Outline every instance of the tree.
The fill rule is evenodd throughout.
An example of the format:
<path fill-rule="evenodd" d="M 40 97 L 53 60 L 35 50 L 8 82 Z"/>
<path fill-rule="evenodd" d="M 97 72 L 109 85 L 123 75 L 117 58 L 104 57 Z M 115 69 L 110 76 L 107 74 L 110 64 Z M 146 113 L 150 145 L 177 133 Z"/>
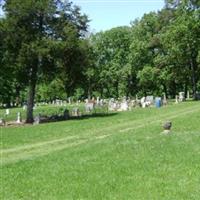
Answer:
<path fill-rule="evenodd" d="M 154 67 L 149 66 L 145 66 L 142 70 L 138 72 L 137 77 L 139 80 L 139 86 L 141 87 L 141 91 L 143 91 L 145 95 L 145 97 L 148 93 L 152 94 L 152 91 L 156 91 L 154 90 L 158 89 L 158 84 L 159 80 L 158 78 L 158 74 L 159 70 Z"/>
<path fill-rule="evenodd" d="M 200 37 L 199 39 L 200 31 L 200 24 L 199 22 L 200 14 L 198 10 L 192 10 L 187 7 L 182 6 L 176 10 L 176 18 L 170 24 L 167 29 L 162 35 L 162 44 L 167 53 L 167 57 L 169 65 L 173 66 L 173 71 L 175 72 L 174 77 L 176 77 L 176 81 L 180 80 L 179 81 L 182 85 L 185 84 L 185 91 L 187 91 L 188 86 L 191 86 L 193 93 L 193 98 L 196 99 L 197 83 L 200 77 L 199 65 L 198 60 L 198 54 L 200 47 Z"/>
<path fill-rule="evenodd" d="M 97 81 L 95 85 L 96 85 L 96 90 L 100 92 L 101 96 L 113 96 L 117 97 L 128 94 L 128 87 L 130 83 L 129 73 L 130 69 L 128 63 L 128 58 L 130 38 L 130 27 L 118 27 L 112 29 L 108 31 L 102 32 L 96 34 L 91 37 L 91 43 L 93 50 L 93 56 L 95 61 L 92 66 L 87 70 L 89 71 L 88 75 L 93 77 L 93 80 Z"/>
<path fill-rule="evenodd" d="M 82 37 L 87 28 L 87 18 L 85 15 L 81 15 L 80 9 L 67 1 L 55 0 L 46 0 L 40 1 L 31 0 L 27 1 L 19 0 L 18 1 L 12 0 L 7 0 L 4 6 L 6 25 L 6 37 L 4 41 L 7 43 L 7 49 L 10 55 L 15 54 L 14 61 L 18 73 L 22 75 L 26 74 L 26 75 L 23 81 L 28 85 L 27 110 L 27 116 L 26 123 L 33 123 L 33 109 L 36 85 L 39 78 L 47 76 L 52 76 L 63 69 L 63 66 L 70 65 L 70 62 L 72 55 L 69 51 L 74 49 L 74 45 L 80 37 Z M 69 60 L 68 64 L 65 60 Z"/>
<path fill-rule="evenodd" d="M 132 33 L 129 56 L 129 62 L 131 66 L 132 76 L 135 80 L 135 92 L 136 94 L 139 90 L 144 93 L 153 93 L 156 88 L 154 86 L 155 86 L 157 82 L 158 76 L 151 80 L 151 78 L 150 77 L 146 77 L 148 72 L 153 76 L 155 68 L 156 68 L 154 61 L 154 60 L 157 55 L 157 54 L 160 44 L 158 37 L 159 31 L 160 31 L 162 27 L 159 23 L 159 18 L 157 13 L 153 12 L 144 15 L 140 21 L 136 20 L 137 21 L 132 22 Z M 154 87 L 150 88 L 149 88 L 150 84 Z M 145 76 L 147 79 L 146 81 L 144 80 Z M 148 84 L 145 88 L 144 84 Z M 149 83 L 147 82 L 150 81 Z M 154 83 L 151 82 L 153 81 Z"/>

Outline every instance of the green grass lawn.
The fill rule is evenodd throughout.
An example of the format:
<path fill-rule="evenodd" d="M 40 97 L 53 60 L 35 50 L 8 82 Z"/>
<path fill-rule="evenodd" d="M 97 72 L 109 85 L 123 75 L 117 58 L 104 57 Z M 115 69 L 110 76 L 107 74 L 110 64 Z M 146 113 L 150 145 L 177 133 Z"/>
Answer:
<path fill-rule="evenodd" d="M 91 117 L 84 119 L 67 121 L 37 125 L 20 127 L 11 127 L 1 128 L 1 154 L 0 199 L 11 200 L 21 199 L 30 200 L 35 199 L 50 200 L 93 199 L 140 200 L 196 200 L 200 199 L 200 102 L 187 102 L 176 105 L 172 105 L 158 109 L 154 108 L 137 108 L 132 111 L 126 112 L 113 113 L 100 117 Z M 172 130 L 170 135 L 164 135 L 162 132 L 162 123 L 167 120 L 171 120 L 173 124 Z"/>

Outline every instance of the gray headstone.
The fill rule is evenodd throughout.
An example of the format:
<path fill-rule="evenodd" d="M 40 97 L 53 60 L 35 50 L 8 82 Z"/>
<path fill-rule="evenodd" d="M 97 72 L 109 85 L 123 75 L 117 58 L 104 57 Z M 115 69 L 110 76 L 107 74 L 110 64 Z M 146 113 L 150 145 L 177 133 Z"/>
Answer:
<path fill-rule="evenodd" d="M 185 101 L 185 93 L 183 92 L 179 92 L 179 100 L 180 102 Z"/>
<path fill-rule="evenodd" d="M 41 122 L 41 115 L 39 113 L 34 119 L 34 124 L 40 124 Z"/>
<path fill-rule="evenodd" d="M 93 111 L 94 107 L 94 103 L 93 102 L 89 102 L 85 104 L 85 108 L 86 112 L 90 112 Z"/>
<path fill-rule="evenodd" d="M 163 105 L 167 105 L 167 100 L 165 92 L 163 95 Z"/>
<path fill-rule="evenodd" d="M 77 116 L 76 117 L 80 116 L 80 113 L 79 108 L 73 108 L 72 112 L 73 116 Z"/>
<path fill-rule="evenodd" d="M 23 105 L 23 110 L 26 110 L 27 109 L 27 105 Z"/>
<path fill-rule="evenodd" d="M 65 109 L 63 115 L 63 116 L 65 120 L 69 119 L 69 110 Z"/>
<path fill-rule="evenodd" d="M 6 123 L 4 119 L 0 118 L 0 126 L 5 126 Z"/>
<path fill-rule="evenodd" d="M 147 96 L 146 98 L 146 102 L 150 102 L 150 104 L 153 104 L 154 102 L 154 96 Z"/>

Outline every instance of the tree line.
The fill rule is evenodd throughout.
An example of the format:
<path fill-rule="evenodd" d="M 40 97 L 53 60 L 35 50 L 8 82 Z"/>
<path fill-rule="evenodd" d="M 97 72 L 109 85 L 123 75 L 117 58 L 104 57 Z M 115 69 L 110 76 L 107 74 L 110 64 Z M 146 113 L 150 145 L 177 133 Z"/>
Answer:
<path fill-rule="evenodd" d="M 200 88 L 200 4 L 198 0 L 185 0 L 181 1 L 165 0 L 165 6 L 161 11 L 145 14 L 142 18 L 131 22 L 131 26 L 118 27 L 102 32 L 94 33 L 88 33 L 88 28 L 89 18 L 84 14 L 82 14 L 80 8 L 68 1 L 54 0 L 30 0 L 26 1 L 22 0 L 9 0 L 3 1 L 2 8 L 5 14 L 0 19 L 0 65 L 1 69 L 0 82 L 0 102 L 8 106 L 12 101 L 17 105 L 23 102 L 27 102 L 27 122 L 33 122 L 33 109 L 34 101 L 51 101 L 57 98 L 64 99 L 70 96 L 76 99 L 95 96 L 99 96 L 103 98 L 140 95 L 139 96 L 151 94 L 158 95 L 164 93 L 173 97 L 180 91 L 191 91 L 195 100 L 197 92 Z"/>
<path fill-rule="evenodd" d="M 131 27 L 119 27 L 103 32 L 101 32 L 91 36 L 90 41 L 94 60 L 87 74 L 89 85 L 92 91 L 98 91 L 101 96 L 108 96 L 111 94 L 116 97 L 134 95 L 138 93 L 142 95 L 152 94 L 159 95 L 164 92 L 168 95 L 175 96 L 178 92 L 182 91 L 186 92 L 191 91 L 195 100 L 196 96 L 196 92 L 200 89 L 200 18 L 199 2 L 195 1 L 184 1 L 176 2 L 166 2 L 166 7 L 158 12 L 152 12 L 143 16 L 142 19 L 133 21 Z"/>

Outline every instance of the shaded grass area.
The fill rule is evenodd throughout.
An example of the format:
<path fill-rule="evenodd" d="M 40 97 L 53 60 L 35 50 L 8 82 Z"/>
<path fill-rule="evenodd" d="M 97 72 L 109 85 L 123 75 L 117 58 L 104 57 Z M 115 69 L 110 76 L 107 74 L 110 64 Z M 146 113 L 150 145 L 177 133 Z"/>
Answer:
<path fill-rule="evenodd" d="M 163 109 L 136 109 L 131 112 L 124 112 L 115 114 L 108 117 L 99 117 L 55 123 L 44 124 L 36 126 L 13 128 L 3 128 L 1 134 L 3 143 L 1 148 L 3 152 L 2 157 L 0 199 L 200 199 L 200 193 L 199 189 L 200 181 L 200 125 L 199 121 L 200 117 L 200 104 L 198 103 L 186 103 L 161 108 Z M 173 128 L 171 135 L 163 135 L 161 125 L 164 120 L 172 120 Z M 44 142 L 53 142 L 37 146 L 36 144 Z M 6 159 L 13 158 L 12 162 L 6 162 Z M 19 155 L 26 159 L 16 159 Z M 8 151 L 13 149 L 13 153 Z"/>
<path fill-rule="evenodd" d="M 63 106 L 51 105 L 47 105 L 37 106 L 33 111 L 33 115 L 36 116 L 40 113 L 41 115 L 45 115 L 49 116 L 54 115 L 62 115 L 65 109 L 69 110 L 70 114 L 72 112 L 74 108 L 78 108 L 81 113 L 81 114 L 89 116 L 85 111 L 85 107 L 84 103 L 79 103 L 81 104 L 67 104 L 66 106 L 62 105 Z M 2 118 L 6 120 L 7 121 L 16 121 L 18 112 L 21 112 L 22 119 L 25 120 L 26 118 L 26 112 L 28 112 L 21 107 L 16 107 L 18 108 L 11 108 L 9 109 L 10 113 L 9 115 L 6 115 L 6 109 L 0 109 L 0 118 Z M 103 106 L 104 107 L 96 107 L 96 108 L 91 114 L 101 113 L 102 114 L 106 114 L 107 112 L 107 107 Z"/>

